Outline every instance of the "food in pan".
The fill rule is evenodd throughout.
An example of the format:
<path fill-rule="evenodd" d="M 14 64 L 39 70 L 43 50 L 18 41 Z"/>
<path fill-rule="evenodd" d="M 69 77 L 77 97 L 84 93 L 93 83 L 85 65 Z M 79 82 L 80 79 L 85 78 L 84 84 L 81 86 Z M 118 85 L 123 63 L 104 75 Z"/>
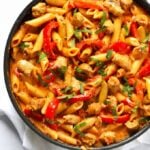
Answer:
<path fill-rule="evenodd" d="M 73 146 L 84 147 L 100 147 L 119 142 L 128 138 L 138 131 L 148 123 L 150 115 L 150 18 L 148 14 L 138 6 L 133 3 L 132 0 L 72 0 L 64 0 L 60 1 L 52 0 L 40 1 L 32 7 L 32 18 L 23 22 L 14 35 L 11 41 L 10 77 L 12 90 L 16 98 L 18 105 L 25 116 L 42 132 L 51 138 Z"/>

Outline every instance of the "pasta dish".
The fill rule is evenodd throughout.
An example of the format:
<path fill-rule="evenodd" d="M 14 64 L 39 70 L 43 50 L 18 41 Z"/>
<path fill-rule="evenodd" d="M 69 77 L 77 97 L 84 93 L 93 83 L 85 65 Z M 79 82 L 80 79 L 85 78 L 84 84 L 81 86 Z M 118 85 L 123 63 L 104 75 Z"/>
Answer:
<path fill-rule="evenodd" d="M 150 15 L 130 0 L 46 0 L 39 2 L 33 6 L 31 10 L 32 16 L 23 22 L 11 39 L 10 49 L 11 53 L 10 66 L 10 71 L 11 87 L 19 107 L 25 116 L 43 133 L 49 137 L 57 141 L 85 149 L 91 147 L 101 147 L 122 141 L 128 138 L 148 124 L 150 117 L 150 23 Z"/>

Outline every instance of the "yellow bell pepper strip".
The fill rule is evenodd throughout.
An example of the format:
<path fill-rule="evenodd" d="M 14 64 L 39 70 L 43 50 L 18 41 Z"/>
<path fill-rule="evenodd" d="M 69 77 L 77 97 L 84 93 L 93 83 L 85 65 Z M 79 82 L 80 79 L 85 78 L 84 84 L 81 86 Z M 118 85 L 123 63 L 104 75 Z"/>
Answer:
<path fill-rule="evenodd" d="M 56 59 L 57 55 L 55 53 L 57 46 L 56 48 L 56 43 L 52 41 L 52 32 L 53 30 L 58 28 L 59 24 L 58 26 L 58 22 L 54 21 L 52 21 L 48 23 L 43 30 L 43 37 L 44 41 L 43 42 L 43 51 L 48 55 L 50 59 Z"/>

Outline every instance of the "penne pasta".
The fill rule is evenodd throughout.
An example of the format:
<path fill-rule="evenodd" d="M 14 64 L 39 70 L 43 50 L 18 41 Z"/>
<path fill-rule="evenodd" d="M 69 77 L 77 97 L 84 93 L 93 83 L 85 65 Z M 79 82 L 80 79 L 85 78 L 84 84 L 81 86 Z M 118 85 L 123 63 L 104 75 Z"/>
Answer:
<path fill-rule="evenodd" d="M 46 97 L 47 95 L 47 91 L 46 91 L 41 88 L 41 89 L 35 86 L 34 86 L 27 82 L 25 82 L 26 87 L 29 92 L 32 96 L 41 97 Z"/>
<path fill-rule="evenodd" d="M 39 27 L 43 24 L 55 18 L 55 15 L 51 13 L 46 13 L 48 14 L 45 14 L 37 18 L 30 20 L 29 20 L 24 23 L 33 27 Z"/>
<path fill-rule="evenodd" d="M 100 148 L 105 149 L 105 146 L 111 147 L 111 144 L 115 144 L 127 139 L 135 134 L 148 124 L 150 115 L 150 65 L 149 52 L 150 44 L 149 15 L 131 0 L 106 0 L 102 1 L 94 0 L 41 0 L 30 8 L 29 16 L 22 19 L 22 24 L 17 28 L 15 33 L 10 37 L 11 41 L 9 45 L 10 63 L 9 71 L 10 81 L 10 86 L 16 100 L 16 104 L 26 118 L 43 134 L 49 138 L 76 149 L 91 149 Z M 144 118 L 144 122 L 140 121 Z"/>
<path fill-rule="evenodd" d="M 24 25 L 22 25 L 18 31 L 17 31 L 12 40 L 11 45 L 13 47 L 15 47 L 19 45 L 24 37 L 27 31 L 28 27 Z"/>

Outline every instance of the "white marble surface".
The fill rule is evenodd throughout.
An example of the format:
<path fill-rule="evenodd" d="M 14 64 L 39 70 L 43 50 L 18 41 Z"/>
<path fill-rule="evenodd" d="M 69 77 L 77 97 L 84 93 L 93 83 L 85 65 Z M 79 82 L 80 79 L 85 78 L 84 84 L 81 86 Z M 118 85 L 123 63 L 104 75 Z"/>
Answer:
<path fill-rule="evenodd" d="M 4 82 L 3 71 L 3 60 L 4 50 L 7 38 L 11 28 L 18 15 L 19 15 L 22 10 L 31 0 L 4 0 L 2 4 L 1 2 L 0 9 L 0 61 L 0 72 L 1 70 L 0 77 L 0 150 L 27 150 L 25 149 L 32 150 L 52 150 L 54 149 L 59 150 L 63 150 L 63 148 L 57 147 L 45 141 L 38 136 L 36 135 L 28 128 L 25 125 L 17 114 L 12 106 L 8 97 Z M 149 132 L 148 132 L 144 134 L 139 138 L 139 139 L 132 142 L 118 149 L 133 150 L 150 150 Z"/>

